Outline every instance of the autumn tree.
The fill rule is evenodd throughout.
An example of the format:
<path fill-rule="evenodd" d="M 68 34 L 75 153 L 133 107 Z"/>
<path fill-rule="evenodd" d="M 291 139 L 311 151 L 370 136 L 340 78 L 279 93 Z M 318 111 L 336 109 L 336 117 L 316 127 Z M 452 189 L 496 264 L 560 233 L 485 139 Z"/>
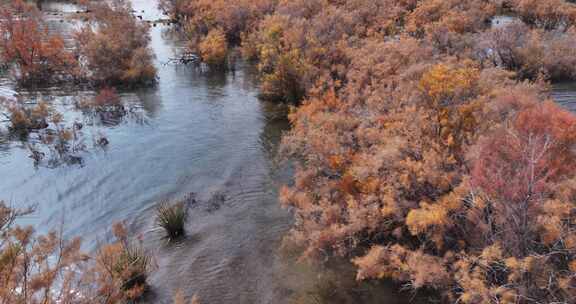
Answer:
<path fill-rule="evenodd" d="M 218 69 L 226 69 L 228 62 L 228 43 L 225 35 L 222 30 L 215 29 L 210 31 L 206 37 L 202 41 L 199 46 L 199 50 L 203 61 L 213 68 Z"/>
<path fill-rule="evenodd" d="M 12 72 L 19 84 L 28 86 L 74 79 L 78 76 L 78 64 L 72 52 L 67 49 L 62 38 L 58 35 L 49 33 L 47 28 L 43 21 L 40 13 L 33 7 L 19 0 L 0 6 L 0 54 L 3 62 L 13 67 Z"/>
<path fill-rule="evenodd" d="M 482 291 L 474 287 L 465 274 L 461 276 L 465 289 L 462 298 L 486 298 L 490 295 L 500 294 L 512 301 L 526 302 L 535 301 L 566 301 L 576 295 L 574 284 L 574 232 L 572 226 L 574 211 L 571 195 L 573 188 L 575 157 L 573 149 L 576 139 L 573 134 L 576 127 L 576 117 L 551 101 L 547 101 L 521 110 L 511 121 L 495 131 L 480 143 L 479 155 L 475 160 L 471 175 L 472 193 L 468 198 L 471 204 L 466 217 L 476 225 L 475 233 L 481 232 L 484 240 L 475 244 L 470 243 L 471 251 L 479 254 L 488 268 L 481 270 L 471 264 L 474 258 L 468 257 L 459 262 L 459 275 L 468 272 L 481 272 L 487 277 Z M 499 277 L 498 281 L 490 281 L 489 276 Z M 480 244 L 485 247 L 480 255 Z"/>
<path fill-rule="evenodd" d="M 95 3 L 91 9 L 94 13 L 91 22 L 84 26 L 75 36 L 78 49 L 83 65 L 84 72 L 91 81 L 103 85 L 133 85 L 151 83 L 155 82 L 156 70 L 153 64 L 153 54 L 149 47 L 150 39 L 147 25 L 138 22 L 136 17 L 132 15 L 132 8 L 129 2 L 124 0 L 114 0 L 111 4 L 105 3 Z"/>

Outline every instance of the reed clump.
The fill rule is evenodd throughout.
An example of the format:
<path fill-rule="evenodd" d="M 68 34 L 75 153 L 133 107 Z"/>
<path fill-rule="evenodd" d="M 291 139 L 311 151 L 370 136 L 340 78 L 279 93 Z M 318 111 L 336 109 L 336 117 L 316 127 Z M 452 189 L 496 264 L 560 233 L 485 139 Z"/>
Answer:
<path fill-rule="evenodd" d="M 187 209 L 183 201 L 174 203 L 166 202 L 162 202 L 158 207 L 156 211 L 156 215 L 157 225 L 162 228 L 163 228 L 169 241 L 172 241 L 180 238 L 185 235 L 185 225 L 187 218 Z"/>

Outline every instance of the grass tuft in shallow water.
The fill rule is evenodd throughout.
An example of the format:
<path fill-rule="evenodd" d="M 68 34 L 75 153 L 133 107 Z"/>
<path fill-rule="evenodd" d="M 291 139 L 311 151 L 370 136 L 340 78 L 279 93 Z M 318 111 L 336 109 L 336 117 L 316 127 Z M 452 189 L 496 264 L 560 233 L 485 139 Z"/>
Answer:
<path fill-rule="evenodd" d="M 177 239 L 181 237 L 185 234 L 184 226 L 186 221 L 187 215 L 187 209 L 184 202 L 178 202 L 172 204 L 168 202 L 162 202 L 156 211 L 156 219 L 158 226 L 162 227 L 165 231 L 167 235 L 165 236 L 171 241 Z"/>

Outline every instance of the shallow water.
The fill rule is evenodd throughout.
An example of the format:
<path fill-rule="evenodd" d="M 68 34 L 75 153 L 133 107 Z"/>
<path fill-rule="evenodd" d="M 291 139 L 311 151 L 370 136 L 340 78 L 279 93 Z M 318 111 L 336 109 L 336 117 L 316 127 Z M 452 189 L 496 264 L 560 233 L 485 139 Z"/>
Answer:
<path fill-rule="evenodd" d="M 560 83 L 553 85 L 551 94 L 552 98 L 567 109 L 573 112 L 576 112 L 576 83 L 572 82 L 567 82 L 563 83 Z"/>

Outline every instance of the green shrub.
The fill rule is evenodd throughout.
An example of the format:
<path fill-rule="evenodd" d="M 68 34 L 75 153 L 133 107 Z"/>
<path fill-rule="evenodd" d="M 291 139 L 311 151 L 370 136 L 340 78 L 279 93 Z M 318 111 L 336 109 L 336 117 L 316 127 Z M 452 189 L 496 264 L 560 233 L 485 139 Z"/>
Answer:
<path fill-rule="evenodd" d="M 180 202 L 173 204 L 167 202 L 163 202 L 157 209 L 157 224 L 165 230 L 168 239 L 172 241 L 181 237 L 185 234 L 185 230 L 184 226 L 186 221 L 187 215 L 187 211 L 184 202 Z"/>

